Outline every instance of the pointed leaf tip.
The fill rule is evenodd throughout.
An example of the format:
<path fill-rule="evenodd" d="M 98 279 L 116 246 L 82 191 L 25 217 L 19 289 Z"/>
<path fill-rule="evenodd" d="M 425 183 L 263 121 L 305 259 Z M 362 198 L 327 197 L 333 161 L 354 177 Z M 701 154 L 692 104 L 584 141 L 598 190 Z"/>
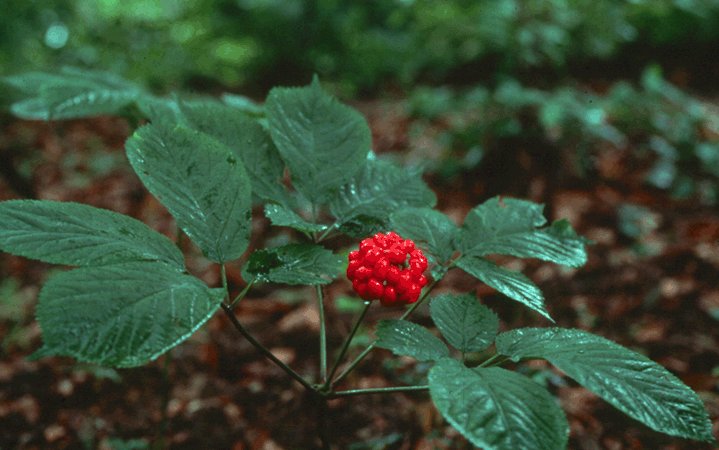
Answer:
<path fill-rule="evenodd" d="M 499 319 L 493 311 L 481 304 L 475 296 L 470 294 L 459 295 L 449 294 L 443 294 L 433 298 L 430 304 L 430 310 L 432 319 L 447 341 L 454 347 L 464 353 L 481 351 L 489 347 L 493 342 L 499 328 Z"/>
<path fill-rule="evenodd" d="M 136 219 L 115 212 L 78 203 L 43 200 L 10 200 L 0 202 L 0 250 L 10 253 L 51 263 L 75 266 L 89 266 L 134 261 L 161 261 L 184 271 L 184 257 L 175 245 L 165 236 L 155 231 Z"/>
<path fill-rule="evenodd" d="M 41 290 L 37 311 L 37 319 L 43 331 L 43 347 L 34 354 L 35 358 L 52 355 L 72 356 L 81 361 L 116 367 L 132 367 L 147 363 L 186 339 L 208 320 L 217 309 L 224 294 L 223 289 L 210 289 L 197 278 L 179 272 L 162 263 L 152 262 L 133 262 L 95 267 L 85 267 L 53 275 Z"/>
<path fill-rule="evenodd" d="M 499 266 L 488 260 L 474 256 L 464 256 L 456 261 L 456 265 L 467 273 L 471 275 L 510 298 L 521 303 L 539 313 L 551 321 L 554 322 L 545 306 L 543 294 L 539 288 L 528 278 L 520 272 L 515 272 Z"/>
<path fill-rule="evenodd" d="M 449 351 L 446 345 L 438 338 L 425 328 L 417 324 L 403 320 L 383 320 L 378 323 L 376 332 L 378 340 L 375 342 L 378 347 L 387 349 L 398 355 L 412 357 L 420 361 L 435 361 L 445 357 L 449 356 Z"/>
<path fill-rule="evenodd" d="M 662 366 L 642 355 L 604 338 L 582 330 L 555 328 L 523 328 L 500 334 L 496 340 L 498 352 L 515 360 L 525 358 L 541 358 L 547 360 L 583 386 L 628 415 L 661 433 L 709 442 L 713 440 L 711 423 L 702 401 L 692 390 Z"/>
<path fill-rule="evenodd" d="M 275 88 L 270 92 L 265 105 L 269 128 L 272 139 L 289 170 L 294 187 L 313 203 L 322 203 L 334 192 L 349 181 L 361 169 L 371 146 L 371 133 L 365 118 L 357 111 L 343 104 L 322 89 L 316 77 L 310 86 L 298 88 Z"/>
<path fill-rule="evenodd" d="M 587 257 L 585 248 L 586 240 L 577 235 L 566 220 L 557 221 L 547 227 L 542 226 L 547 222 L 543 215 L 543 206 L 529 201 L 507 198 L 494 197 L 471 210 L 465 219 L 459 241 L 461 251 L 466 255 L 482 257 L 491 254 L 509 255 L 525 258 L 536 258 L 572 267 L 578 267 L 586 263 Z"/>
<path fill-rule="evenodd" d="M 170 129 L 164 126 L 152 124 L 140 128 L 126 143 L 128 159 L 136 173 L 148 189 L 169 211 L 177 221 L 179 226 L 200 248 L 207 257 L 216 262 L 224 262 L 239 258 L 248 247 L 251 224 L 251 188 L 249 179 L 243 164 L 228 147 L 206 134 L 180 126 Z"/>

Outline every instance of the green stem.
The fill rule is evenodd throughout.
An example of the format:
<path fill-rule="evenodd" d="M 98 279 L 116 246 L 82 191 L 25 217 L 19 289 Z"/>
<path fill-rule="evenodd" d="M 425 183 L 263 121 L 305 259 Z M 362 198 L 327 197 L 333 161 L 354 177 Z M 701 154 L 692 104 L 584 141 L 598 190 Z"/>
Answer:
<path fill-rule="evenodd" d="M 316 392 L 316 388 L 309 383 L 305 379 L 279 359 L 253 337 L 240 323 L 230 307 L 226 304 L 222 302 L 221 307 L 233 325 L 248 341 L 252 345 L 260 351 L 265 357 L 269 359 L 288 374 L 291 377 L 303 386 L 309 391 Z"/>
<path fill-rule="evenodd" d="M 378 394 L 399 392 L 420 391 L 430 390 L 428 385 L 420 385 L 418 386 L 408 386 L 388 387 L 378 388 L 356 389 L 335 392 L 328 394 L 329 398 L 345 397 L 368 394 Z"/>
<path fill-rule="evenodd" d="M 247 284 L 239 294 L 230 303 L 229 307 L 234 307 L 238 302 L 244 298 L 253 285 L 255 281 L 253 279 L 251 282 Z"/>
<path fill-rule="evenodd" d="M 478 367 L 488 367 L 495 366 L 501 364 L 507 360 L 507 357 L 503 355 L 499 354 L 494 354 L 494 355 L 490 357 L 477 366 Z"/>
<path fill-rule="evenodd" d="M 320 334 L 319 338 L 320 342 L 320 377 L 322 383 L 326 383 L 328 379 L 327 376 L 327 351 L 326 328 L 324 308 L 324 298 L 322 288 L 319 284 L 316 288 L 318 306 L 320 323 Z"/>
<path fill-rule="evenodd" d="M 324 240 L 335 228 L 337 224 L 336 222 L 335 222 L 326 229 L 319 237 L 316 242 L 320 242 Z"/>
<path fill-rule="evenodd" d="M 225 301 L 229 302 L 230 296 L 227 277 L 226 268 L 224 264 L 220 264 L 220 270 L 222 286 L 225 291 Z"/>
<path fill-rule="evenodd" d="M 311 220 L 314 225 L 318 222 L 318 217 L 319 217 L 317 205 L 313 203 L 311 207 Z M 318 238 L 318 233 L 317 231 L 313 231 L 309 233 L 308 237 L 315 243 L 319 243 L 322 239 Z"/>
<path fill-rule="evenodd" d="M 343 379 L 369 354 L 377 344 L 377 340 L 375 339 L 359 354 L 337 378 L 331 382 L 330 387 L 338 383 Z M 441 279 L 434 280 L 424 291 L 417 302 L 416 302 L 400 316 L 399 320 L 404 320 L 415 310 L 422 304 L 432 290 Z"/>
<path fill-rule="evenodd" d="M 364 302 L 364 307 L 356 320 L 352 329 L 350 333 L 346 339 L 340 352 L 327 378 L 324 388 L 328 388 L 330 386 L 330 382 L 346 353 L 352 340 L 358 329 L 360 325 L 367 313 L 371 304 L 370 300 Z"/>
<path fill-rule="evenodd" d="M 428 296 L 428 295 L 440 280 L 441 279 L 437 279 L 430 283 L 420 297 L 417 302 L 416 302 L 400 316 L 399 320 L 404 320 L 416 310 L 424 301 Z"/>
<path fill-rule="evenodd" d="M 256 348 L 267 358 L 273 362 L 290 376 L 302 385 L 309 391 L 316 393 L 317 389 L 307 381 L 290 367 L 280 360 L 268 349 L 258 341 L 244 328 L 235 315 L 231 306 L 224 302 L 219 304 L 233 325 L 248 342 Z M 225 265 L 221 264 L 221 271 L 222 284 L 225 291 L 226 300 L 229 301 L 230 294 L 229 293 Z"/>
<path fill-rule="evenodd" d="M 347 367 L 336 379 L 331 382 L 331 386 L 335 385 L 345 378 L 368 354 L 372 351 L 376 344 L 376 339 L 366 347 Z"/>

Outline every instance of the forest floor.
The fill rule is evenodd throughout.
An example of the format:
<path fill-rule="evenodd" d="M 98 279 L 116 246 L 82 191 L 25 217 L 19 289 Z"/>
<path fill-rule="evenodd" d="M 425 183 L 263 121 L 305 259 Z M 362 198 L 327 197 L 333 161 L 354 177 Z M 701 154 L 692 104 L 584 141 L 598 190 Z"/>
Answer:
<path fill-rule="evenodd" d="M 4 254 L 0 258 L 0 449 L 141 449 L 149 442 L 173 449 L 310 449 L 316 447 L 314 406 L 302 388 L 264 358 L 219 314 L 181 346 L 145 367 L 116 370 L 80 364 L 68 358 L 26 359 L 41 344 L 41 332 L 33 316 L 37 295 L 48 274 L 59 268 Z M 586 329 L 641 352 L 669 369 L 701 395 L 712 417 L 716 437 L 719 433 L 719 208 L 694 201 L 675 199 L 642 183 L 646 166 L 628 150 L 603 149 L 595 154 L 596 174 L 586 179 L 568 175 L 553 181 L 537 170 L 537 156 L 519 149 L 516 174 L 501 173 L 515 182 L 510 186 L 490 185 L 484 174 L 506 169 L 492 166 L 451 179 L 427 178 L 439 197 L 438 207 L 458 221 L 473 207 L 495 193 L 547 203 L 547 214 L 553 218 L 567 217 L 578 232 L 595 242 L 588 247 L 589 261 L 584 267 L 571 270 L 536 261 L 506 261 L 513 269 L 521 269 L 544 291 L 548 309 L 559 326 Z M 0 200 L 29 197 L 87 203 L 134 216 L 169 235 L 174 226 L 171 217 L 145 190 L 124 159 L 123 143 L 132 130 L 123 119 L 112 118 L 46 123 L 5 119 L 0 135 L 0 161 L 18 170 L 0 176 Z M 330 403 L 330 437 L 337 449 L 462 449 L 471 447 L 435 410 L 425 392 L 337 399 Z M 237 308 L 238 319 L 266 346 L 300 373 L 313 375 L 318 365 L 318 315 L 311 290 L 259 287 L 253 289 Z M 651 430 L 624 415 L 555 371 L 545 370 L 548 387 L 558 396 L 571 424 L 570 449 L 710 450 L 710 445 L 670 437 Z M 410 120 L 397 102 L 379 101 L 356 105 L 369 119 L 377 153 L 400 151 L 407 160 L 423 158 L 413 150 L 424 144 L 409 132 Z M 392 386 L 411 382 L 426 373 L 427 366 L 376 349 L 343 384 L 347 388 Z M 476 291 L 484 303 L 499 312 L 503 329 L 525 326 L 551 326 L 546 320 L 464 276 L 451 272 L 438 291 Z M 338 349 L 355 315 L 345 306 L 351 293 L 349 283 L 340 279 L 326 289 L 327 303 L 330 349 Z M 212 285 L 220 283 L 217 270 L 201 257 L 188 258 L 188 269 Z M 278 234 L 256 210 L 252 245 L 258 245 Z M 244 286 L 237 263 L 229 272 L 231 288 L 238 291 Z M 368 324 L 393 313 L 371 307 Z M 430 323 L 426 308 L 420 308 L 414 317 L 421 323 Z M 356 341 L 366 343 L 372 327 L 361 331 Z"/>

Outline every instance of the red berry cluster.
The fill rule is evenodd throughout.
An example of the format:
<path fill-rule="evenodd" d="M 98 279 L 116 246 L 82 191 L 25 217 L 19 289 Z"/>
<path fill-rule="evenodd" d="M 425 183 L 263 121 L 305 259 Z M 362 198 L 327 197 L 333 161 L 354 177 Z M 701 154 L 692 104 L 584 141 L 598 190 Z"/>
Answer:
<path fill-rule="evenodd" d="M 428 265 L 427 259 L 420 249 L 416 248 L 414 242 L 408 239 L 404 239 L 394 232 L 390 232 L 386 234 L 379 233 L 360 242 L 359 249 L 349 253 L 349 264 L 346 272 L 348 279 L 352 281 L 353 288 L 364 300 L 374 300 L 379 299 L 384 306 L 403 305 L 416 302 L 423 286 L 427 285 L 427 279 L 423 274 Z"/>

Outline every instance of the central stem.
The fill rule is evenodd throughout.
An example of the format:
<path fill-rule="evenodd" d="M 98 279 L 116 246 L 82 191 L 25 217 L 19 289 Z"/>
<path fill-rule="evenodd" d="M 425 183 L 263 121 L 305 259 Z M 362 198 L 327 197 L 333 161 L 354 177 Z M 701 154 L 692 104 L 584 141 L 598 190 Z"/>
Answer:
<path fill-rule="evenodd" d="M 322 288 L 319 284 L 316 288 L 320 325 L 320 334 L 319 338 L 320 342 L 320 375 L 321 383 L 325 383 L 327 380 L 327 352 L 326 329 L 324 309 L 324 298 Z"/>

